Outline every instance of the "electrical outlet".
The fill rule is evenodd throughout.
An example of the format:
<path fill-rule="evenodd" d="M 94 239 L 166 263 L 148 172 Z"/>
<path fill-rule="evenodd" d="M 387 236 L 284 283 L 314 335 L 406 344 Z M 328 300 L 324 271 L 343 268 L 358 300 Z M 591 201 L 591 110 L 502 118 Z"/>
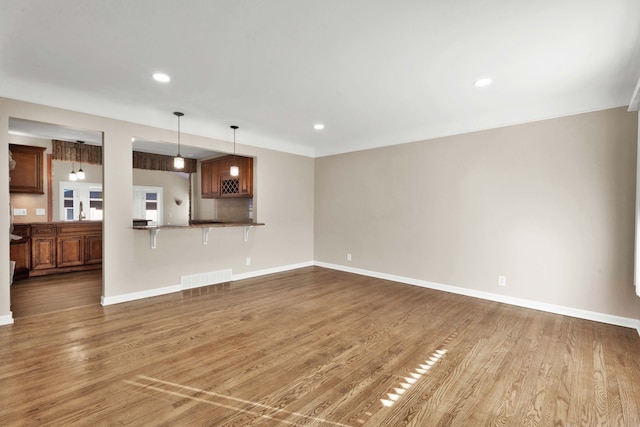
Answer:
<path fill-rule="evenodd" d="M 13 211 L 13 215 L 16 216 L 26 216 L 27 214 L 27 209 L 25 208 L 14 208 Z"/>
<path fill-rule="evenodd" d="M 45 216 L 46 214 L 46 210 L 42 208 L 36 208 L 36 215 L 39 216 Z"/>
<path fill-rule="evenodd" d="M 248 257 L 246 259 L 246 264 L 247 266 L 251 265 L 251 259 L 252 258 Z"/>
<path fill-rule="evenodd" d="M 352 259 L 352 255 L 351 253 L 347 253 L 347 261 L 351 261 Z"/>
<path fill-rule="evenodd" d="M 500 275 L 498 277 L 498 286 L 505 287 L 506 287 L 507 283 L 506 278 L 506 276 Z"/>

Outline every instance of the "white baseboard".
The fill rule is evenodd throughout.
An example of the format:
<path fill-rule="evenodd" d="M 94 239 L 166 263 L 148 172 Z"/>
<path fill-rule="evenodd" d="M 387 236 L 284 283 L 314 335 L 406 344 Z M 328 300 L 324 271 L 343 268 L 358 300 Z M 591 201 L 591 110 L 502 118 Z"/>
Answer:
<path fill-rule="evenodd" d="M 9 314 L 1 316 L 0 317 L 0 326 L 5 325 L 13 324 L 14 322 L 13 315 L 12 317 L 12 312 L 9 312 Z"/>
<path fill-rule="evenodd" d="M 481 291 L 389 274 L 317 261 L 310 261 L 301 263 L 293 264 L 232 275 L 232 281 L 241 280 L 313 266 L 317 266 L 372 277 L 433 289 L 463 295 L 527 308 L 599 322 L 636 329 L 640 336 L 640 320 L 585 310 L 534 301 Z M 178 292 L 184 289 L 181 285 L 174 285 L 165 287 L 102 298 L 101 304 L 104 306 Z M 12 315 L 0 316 L 0 325 L 13 323 Z"/>
<path fill-rule="evenodd" d="M 307 267 L 315 265 L 313 261 L 303 262 L 304 263 L 293 264 L 272 268 L 254 271 L 232 275 L 232 280 L 240 280 L 262 276 L 270 274 L 278 273 L 293 270 L 300 268 Z"/>
<path fill-rule="evenodd" d="M 182 290 L 182 285 L 173 285 L 160 288 L 156 288 L 143 291 L 136 292 L 107 297 L 102 296 L 101 301 L 101 305 L 105 306 L 141 299 L 158 296 L 180 291 Z"/>
<path fill-rule="evenodd" d="M 640 320 L 585 310 L 551 304 L 480 291 L 421 280 L 372 271 L 316 261 L 314 265 L 331 269 L 408 284 L 478 298 L 537 310 L 615 325 L 636 329 L 640 335 Z"/>
<path fill-rule="evenodd" d="M 105 306 L 141 299 L 163 295 L 181 291 L 187 289 L 181 285 L 173 285 L 160 288 L 156 288 L 143 291 L 136 292 L 101 298 L 101 304 Z M 241 280 L 271 274 L 283 272 L 314 265 L 314 261 L 310 261 L 301 263 L 288 265 L 244 273 L 230 276 L 232 281 Z M 188 288 L 194 288 L 199 286 L 192 286 Z M 203 286 L 207 286 L 210 284 L 202 285 Z"/>

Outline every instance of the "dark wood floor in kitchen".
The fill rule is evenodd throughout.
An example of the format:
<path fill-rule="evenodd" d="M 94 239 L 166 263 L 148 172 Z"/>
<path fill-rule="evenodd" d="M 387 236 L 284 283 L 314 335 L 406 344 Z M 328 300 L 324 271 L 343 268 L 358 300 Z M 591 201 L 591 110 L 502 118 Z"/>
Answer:
<path fill-rule="evenodd" d="M 640 338 L 635 330 L 556 315 L 315 267 L 105 307 L 95 304 L 51 313 L 17 318 L 14 325 L 0 327 L 0 425 L 28 425 L 243 426 L 247 425 L 382 426 L 537 426 L 640 426 Z"/>

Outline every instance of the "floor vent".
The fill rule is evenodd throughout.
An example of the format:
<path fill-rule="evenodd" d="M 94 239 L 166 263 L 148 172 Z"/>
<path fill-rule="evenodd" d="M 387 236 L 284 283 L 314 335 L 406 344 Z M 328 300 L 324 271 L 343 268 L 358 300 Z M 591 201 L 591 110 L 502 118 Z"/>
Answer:
<path fill-rule="evenodd" d="M 211 285 L 228 282 L 231 281 L 232 270 L 230 269 L 201 273 L 184 276 L 181 276 L 181 283 L 182 289 L 188 289 Z"/>

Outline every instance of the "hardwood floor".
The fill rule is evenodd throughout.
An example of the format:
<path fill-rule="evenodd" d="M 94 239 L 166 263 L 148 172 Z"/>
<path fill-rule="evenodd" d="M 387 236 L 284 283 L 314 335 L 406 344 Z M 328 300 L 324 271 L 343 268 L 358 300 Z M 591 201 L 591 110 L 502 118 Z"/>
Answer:
<path fill-rule="evenodd" d="M 24 280 L 16 281 L 11 287 L 11 308 L 14 318 L 18 318 L 52 312 L 94 304 L 100 304 L 102 292 L 102 270 L 87 271 L 52 275 L 35 277 Z"/>
<path fill-rule="evenodd" d="M 0 425 L 28 425 L 243 426 L 247 425 L 382 426 L 636 426 L 640 425 L 640 338 L 635 330 L 561 316 L 315 267 L 105 307 L 94 305 L 17 319 L 14 325 L 0 327 Z"/>

